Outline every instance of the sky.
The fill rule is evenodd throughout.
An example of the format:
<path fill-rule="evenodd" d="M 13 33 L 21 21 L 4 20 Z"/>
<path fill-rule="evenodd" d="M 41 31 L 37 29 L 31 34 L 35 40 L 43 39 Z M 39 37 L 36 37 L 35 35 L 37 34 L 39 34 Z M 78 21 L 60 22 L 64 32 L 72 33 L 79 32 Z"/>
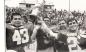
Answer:
<path fill-rule="evenodd" d="M 73 10 L 77 10 L 78 12 L 78 10 L 82 11 L 86 10 L 86 0 L 70 0 L 70 10 L 72 11 Z M 58 10 L 64 9 L 69 10 L 69 0 L 46 0 L 47 2 L 51 2 L 56 6 L 54 7 Z M 10 7 L 14 7 L 19 6 L 19 3 L 25 0 L 5 0 L 5 4 L 9 6 Z M 36 0 L 28 0 L 32 2 Z"/>
<path fill-rule="evenodd" d="M 76 10 L 81 10 L 81 11 L 85 10 L 86 12 L 86 0 L 70 0 L 70 6 L 71 10 L 75 9 Z"/>

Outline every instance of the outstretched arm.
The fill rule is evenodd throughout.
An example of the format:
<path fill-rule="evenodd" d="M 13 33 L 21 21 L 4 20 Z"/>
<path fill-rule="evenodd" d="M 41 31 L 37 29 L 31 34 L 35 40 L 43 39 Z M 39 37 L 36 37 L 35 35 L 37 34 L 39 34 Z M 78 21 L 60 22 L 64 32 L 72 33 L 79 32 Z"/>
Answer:
<path fill-rule="evenodd" d="M 52 37 L 55 37 L 57 40 L 58 36 L 58 33 L 54 33 L 51 29 L 49 29 L 45 23 L 46 22 L 42 22 L 42 29 Z"/>

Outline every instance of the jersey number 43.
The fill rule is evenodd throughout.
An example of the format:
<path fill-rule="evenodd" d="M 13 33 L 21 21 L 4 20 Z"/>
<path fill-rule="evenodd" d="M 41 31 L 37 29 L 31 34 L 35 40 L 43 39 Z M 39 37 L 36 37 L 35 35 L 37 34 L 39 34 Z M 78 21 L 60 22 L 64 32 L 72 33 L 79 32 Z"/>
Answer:
<path fill-rule="evenodd" d="M 29 40 L 28 30 L 26 29 L 23 29 L 19 30 L 15 30 L 15 31 L 12 37 L 12 41 L 16 41 L 17 43 L 17 45 L 19 45 L 23 43 L 27 43 Z"/>

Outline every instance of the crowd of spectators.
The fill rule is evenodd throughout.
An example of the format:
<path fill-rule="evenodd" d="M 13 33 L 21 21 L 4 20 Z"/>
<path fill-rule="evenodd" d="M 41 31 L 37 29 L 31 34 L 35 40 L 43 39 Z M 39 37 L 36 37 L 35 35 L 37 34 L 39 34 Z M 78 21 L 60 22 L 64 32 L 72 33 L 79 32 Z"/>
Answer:
<path fill-rule="evenodd" d="M 41 17 L 42 16 L 44 21 L 47 22 L 48 25 L 52 26 L 53 25 L 57 25 L 58 24 L 58 20 L 61 19 L 67 20 L 69 18 L 75 18 L 78 22 L 79 26 L 83 26 L 85 24 L 84 21 L 86 14 L 85 16 L 85 11 L 82 13 L 78 11 L 70 11 L 70 12 L 66 10 L 61 10 L 63 9 L 59 10 L 53 9 L 55 10 L 47 11 L 48 12 L 42 11 Z M 29 20 L 29 15 L 31 12 L 32 11 L 28 9 L 24 10 L 26 9 L 17 8 L 19 7 L 14 8 L 6 6 L 6 23 L 10 23 L 10 20 L 11 14 L 17 12 L 21 13 L 23 17 L 27 17 L 26 21 Z"/>

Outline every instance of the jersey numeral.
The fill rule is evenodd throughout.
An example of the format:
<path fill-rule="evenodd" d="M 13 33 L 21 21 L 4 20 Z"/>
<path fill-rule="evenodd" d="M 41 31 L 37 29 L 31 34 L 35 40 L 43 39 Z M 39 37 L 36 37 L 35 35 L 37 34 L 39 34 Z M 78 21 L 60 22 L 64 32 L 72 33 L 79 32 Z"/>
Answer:
<path fill-rule="evenodd" d="M 17 45 L 20 45 L 22 43 L 27 43 L 29 41 L 29 37 L 27 29 L 21 29 L 20 31 L 16 30 L 15 31 L 12 37 L 12 40 L 17 42 Z"/>
<path fill-rule="evenodd" d="M 77 38 L 76 37 L 74 38 L 70 37 L 72 38 L 68 38 L 67 41 L 69 45 L 68 44 L 69 50 L 70 52 L 75 51 L 81 50 L 81 49 L 78 44 L 77 42 Z"/>

